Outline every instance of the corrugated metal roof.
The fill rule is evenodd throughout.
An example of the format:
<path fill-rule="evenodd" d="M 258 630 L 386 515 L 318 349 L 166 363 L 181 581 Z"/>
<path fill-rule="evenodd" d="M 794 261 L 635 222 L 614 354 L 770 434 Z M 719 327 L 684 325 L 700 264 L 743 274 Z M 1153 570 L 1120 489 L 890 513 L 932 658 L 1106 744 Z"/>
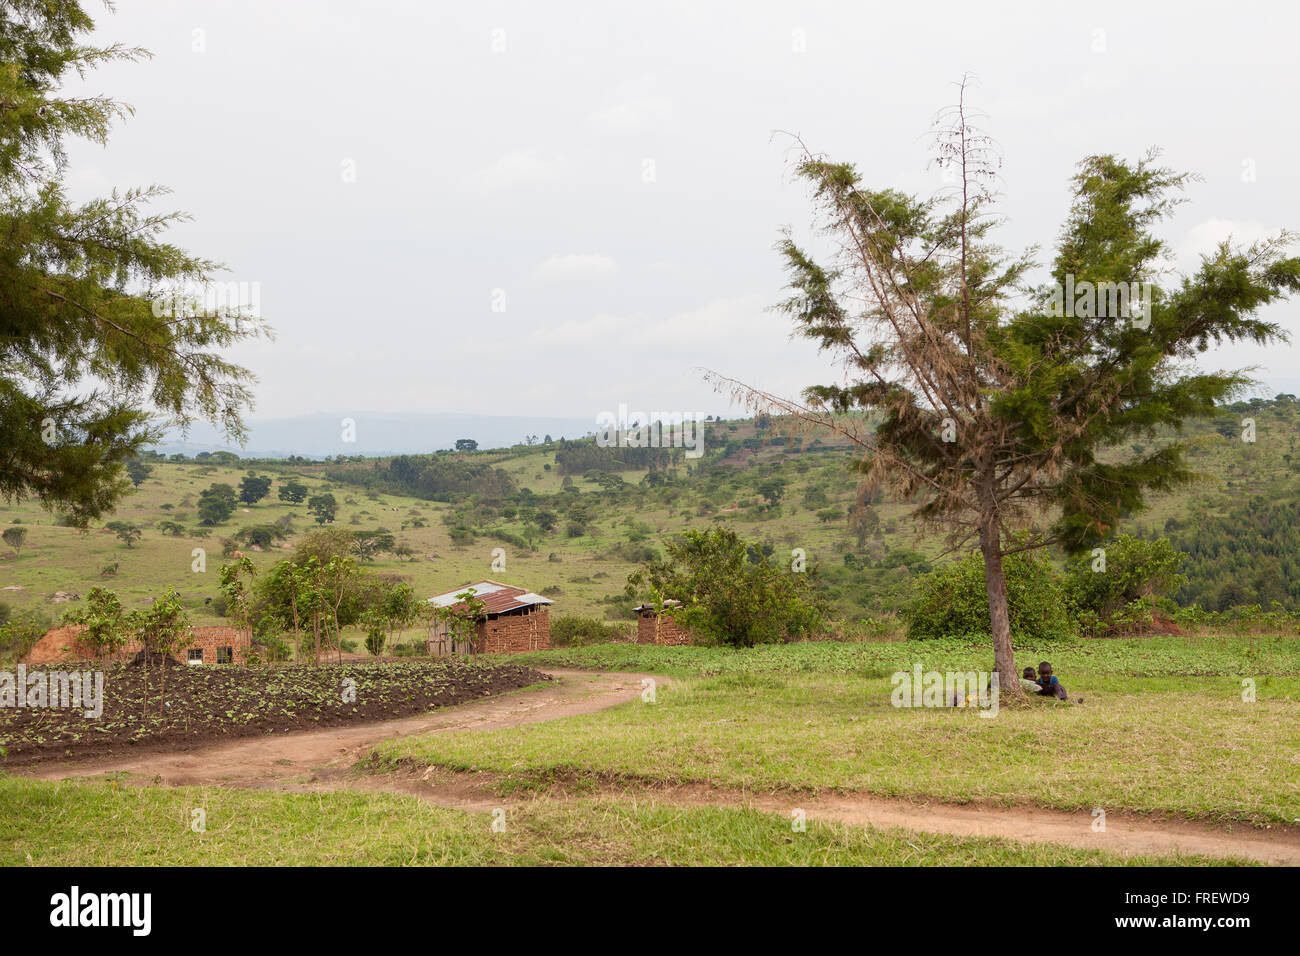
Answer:
<path fill-rule="evenodd" d="M 643 603 L 633 608 L 633 612 L 654 611 L 655 605 L 648 603 Z M 682 606 L 680 601 L 672 599 L 668 599 L 663 602 L 664 608 L 678 607 Z"/>
<path fill-rule="evenodd" d="M 441 607 L 448 607 L 463 603 L 456 597 L 472 587 L 475 591 L 475 597 L 483 602 L 487 615 L 494 615 L 529 606 L 554 603 L 551 600 L 533 592 L 492 581 L 483 581 L 465 585 L 428 599 L 429 602 Z"/>

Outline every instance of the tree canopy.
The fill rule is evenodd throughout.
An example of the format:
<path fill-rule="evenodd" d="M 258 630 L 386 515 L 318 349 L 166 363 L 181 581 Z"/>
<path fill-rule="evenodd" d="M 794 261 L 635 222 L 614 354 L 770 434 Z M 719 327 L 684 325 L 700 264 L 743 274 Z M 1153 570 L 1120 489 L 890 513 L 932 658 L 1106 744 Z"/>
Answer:
<path fill-rule="evenodd" d="M 65 509 L 80 525 L 108 511 L 128 487 L 122 465 L 159 436 L 163 424 L 185 426 L 200 417 L 221 425 L 230 438 L 243 439 L 243 414 L 251 405 L 251 373 L 221 357 L 221 350 L 265 329 L 246 309 L 158 308 L 204 288 L 221 267 L 162 240 L 162 234 L 184 214 L 152 211 L 149 204 L 168 193 L 162 186 L 132 187 L 80 205 L 68 201 L 64 184 L 69 139 L 80 138 L 105 146 L 113 122 L 130 114 L 130 106 L 104 96 L 62 96 L 63 84 L 106 63 L 142 60 L 147 52 L 117 44 L 100 48 L 82 42 L 95 25 L 80 3 L 69 0 L 9 0 L 0 7 L 0 431 L 0 495 L 9 500 L 33 495 L 48 507 Z"/>

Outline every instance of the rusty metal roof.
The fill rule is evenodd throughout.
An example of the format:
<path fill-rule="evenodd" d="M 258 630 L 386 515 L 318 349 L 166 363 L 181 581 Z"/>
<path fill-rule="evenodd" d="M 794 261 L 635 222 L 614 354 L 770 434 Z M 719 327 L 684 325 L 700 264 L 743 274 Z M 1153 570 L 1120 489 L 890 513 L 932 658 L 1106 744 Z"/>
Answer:
<path fill-rule="evenodd" d="M 524 607 L 542 604 L 552 604 L 551 600 L 533 592 L 492 581 L 481 581 L 476 583 L 468 584 L 428 599 L 429 602 L 441 607 L 448 607 L 464 603 L 456 596 L 472 588 L 475 592 L 475 597 L 484 603 L 486 614 L 490 616 L 504 613 Z"/>

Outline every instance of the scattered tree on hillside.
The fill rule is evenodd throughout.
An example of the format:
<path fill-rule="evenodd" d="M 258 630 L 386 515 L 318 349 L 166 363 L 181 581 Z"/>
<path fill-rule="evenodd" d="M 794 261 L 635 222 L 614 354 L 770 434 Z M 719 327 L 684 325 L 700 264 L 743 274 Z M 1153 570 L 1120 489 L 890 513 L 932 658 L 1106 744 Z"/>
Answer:
<path fill-rule="evenodd" d="M 861 550 L 865 545 L 867 540 L 879 530 L 880 520 L 878 514 L 869 504 L 859 503 L 851 508 L 848 514 L 848 523 L 849 529 L 856 539 L 857 548 Z"/>
<path fill-rule="evenodd" d="M 113 521 L 105 525 L 106 529 L 113 532 L 125 545 L 128 549 L 133 548 L 134 542 L 142 538 L 142 531 L 137 525 L 123 521 Z"/>
<path fill-rule="evenodd" d="M 337 514 L 337 502 L 333 495 L 328 493 L 310 497 L 308 504 L 308 511 L 315 516 L 317 523 L 323 525 L 334 521 Z"/>
<path fill-rule="evenodd" d="M 394 553 L 397 547 L 394 536 L 389 532 L 381 530 L 354 532 L 354 549 L 358 558 L 363 561 L 373 560 L 379 553 Z"/>
<path fill-rule="evenodd" d="M 152 471 L 152 467 L 146 464 L 138 458 L 132 458 L 126 462 L 126 473 L 133 486 L 138 487 L 146 480 Z"/>
<path fill-rule="evenodd" d="M 21 556 L 21 552 L 25 544 L 26 539 L 28 535 L 28 529 L 20 526 L 12 526 L 5 529 L 0 537 L 6 545 L 14 549 L 16 558 Z"/>
<path fill-rule="evenodd" d="M 215 483 L 199 494 L 198 510 L 201 525 L 213 525 L 221 523 L 229 519 L 237 507 L 238 498 L 231 485 L 223 483 Z"/>
<path fill-rule="evenodd" d="M 759 483 L 757 490 L 758 494 L 766 500 L 769 506 L 775 506 L 780 502 L 784 494 L 785 486 L 785 481 L 779 478 L 772 478 Z"/>
<path fill-rule="evenodd" d="M 254 505 L 269 494 L 272 484 L 272 478 L 264 475 L 258 476 L 251 471 L 241 479 L 238 497 L 240 502 L 250 506 Z"/>
<path fill-rule="evenodd" d="M 278 493 L 279 500 L 295 504 L 301 503 L 308 497 L 309 487 L 294 478 L 281 484 Z"/>

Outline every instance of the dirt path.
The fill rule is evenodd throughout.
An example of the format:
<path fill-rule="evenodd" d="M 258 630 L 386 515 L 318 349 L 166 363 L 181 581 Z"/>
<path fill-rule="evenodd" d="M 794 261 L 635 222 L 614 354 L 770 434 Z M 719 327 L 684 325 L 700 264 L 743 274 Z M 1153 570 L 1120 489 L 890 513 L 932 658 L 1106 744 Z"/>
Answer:
<path fill-rule="evenodd" d="M 97 776 L 109 773 L 128 773 L 137 784 L 210 785 L 256 788 L 311 789 L 313 785 L 334 782 L 342 786 L 345 772 L 374 745 L 387 738 L 433 732 L 453 732 L 504 728 L 598 711 L 636 698 L 642 691 L 643 674 L 596 674 L 587 671 L 548 671 L 556 680 L 541 688 L 514 692 L 409 718 L 274 736 L 248 737 L 182 752 L 148 753 L 38 765 L 14 772 L 19 775 L 44 780 Z M 666 679 L 655 678 L 662 687 Z"/>
<path fill-rule="evenodd" d="M 1300 865 L 1300 832 L 1293 831 L 1245 829 L 1233 831 L 1215 829 L 1189 821 L 1155 821 L 1139 816 L 1107 814 L 1105 831 L 1093 831 L 1093 818 L 1089 812 L 1072 813 L 1032 807 L 983 807 L 935 803 L 923 804 L 858 794 L 841 797 L 789 798 L 776 799 L 769 795 L 752 795 L 740 798 L 745 805 L 790 816 L 796 807 L 804 810 L 808 818 L 879 827 L 898 827 L 959 836 L 998 837 L 1029 843 L 1062 844 L 1083 849 L 1105 850 L 1125 855 L 1154 855 L 1193 854 L 1223 858 L 1236 858 L 1276 865 Z M 699 805 L 713 805 L 716 801 L 708 792 L 683 793 L 681 801 Z"/>
<path fill-rule="evenodd" d="M 33 767 L 20 773 L 33 779 L 59 779 L 125 772 L 138 784 L 205 785 L 309 791 L 358 789 L 409 794 L 440 806 L 483 812 L 520 803 L 493 795 L 491 774 L 461 774 L 434 769 L 362 776 L 349 771 L 370 748 L 386 738 L 432 732 L 450 733 L 504 728 L 599 711 L 634 699 L 642 693 L 644 674 L 550 671 L 556 681 L 542 688 L 521 691 L 412 718 L 275 737 L 247 738 L 181 753 L 161 753 Z M 1026 807 L 990 807 L 908 802 L 860 794 L 816 796 L 745 793 L 695 785 L 644 789 L 636 796 L 684 806 L 745 806 L 786 816 L 801 808 L 810 819 L 965 836 L 998 837 L 1024 842 L 1062 844 L 1129 855 L 1193 854 L 1244 859 L 1276 865 L 1300 865 L 1300 832 L 1291 828 L 1226 830 L 1188 821 L 1153 820 L 1135 815 L 1108 814 L 1105 832 L 1094 831 L 1092 815 Z M 607 788 L 609 796 L 629 797 L 628 788 Z M 664 677 L 653 677 L 660 687 L 671 683 Z"/>
<path fill-rule="evenodd" d="M 631 790 L 627 787 L 604 787 L 600 793 L 615 798 L 636 798 L 683 806 L 744 807 L 774 813 L 791 820 L 794 810 L 803 809 L 807 819 L 971 837 L 995 837 L 1026 843 L 1062 844 L 1078 848 L 1104 850 L 1128 856 L 1189 854 L 1246 860 L 1275 865 L 1300 865 L 1300 831 L 1280 828 L 1226 830 L 1191 821 L 1150 819 L 1139 815 L 1108 814 L 1105 831 L 1093 831 L 1093 818 L 1089 812 L 1073 813 L 1033 807 L 991 807 L 897 800 L 862 793 L 818 796 L 798 794 L 748 793 L 695 784 Z M 374 775 L 348 781 L 351 787 L 412 795 L 441 806 L 479 812 L 521 804 L 492 794 L 492 774 L 461 774 L 432 767 L 423 771 Z M 581 796 L 594 795 L 587 788 Z"/>

